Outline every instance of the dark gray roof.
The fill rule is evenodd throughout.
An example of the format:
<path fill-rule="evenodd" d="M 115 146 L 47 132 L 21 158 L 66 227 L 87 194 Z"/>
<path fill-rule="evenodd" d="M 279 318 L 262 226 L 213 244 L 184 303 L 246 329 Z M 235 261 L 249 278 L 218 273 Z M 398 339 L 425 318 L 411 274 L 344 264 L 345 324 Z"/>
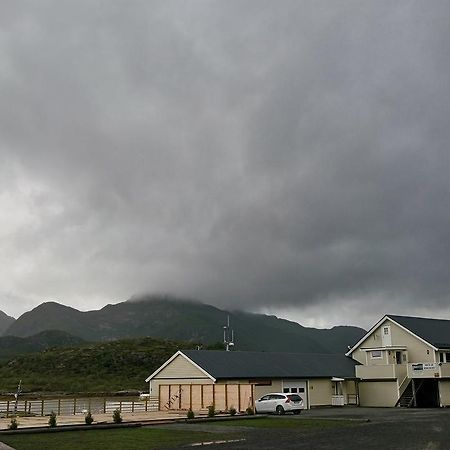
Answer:
<path fill-rule="evenodd" d="M 186 350 L 182 352 L 208 373 L 216 379 L 224 379 L 293 378 L 326 378 L 330 377 L 355 378 L 355 361 L 341 354 L 309 354 L 262 352 L 230 351 Z"/>
<path fill-rule="evenodd" d="M 429 343 L 438 348 L 450 348 L 450 320 L 403 316 L 391 315 L 387 316 L 392 319 Z"/>

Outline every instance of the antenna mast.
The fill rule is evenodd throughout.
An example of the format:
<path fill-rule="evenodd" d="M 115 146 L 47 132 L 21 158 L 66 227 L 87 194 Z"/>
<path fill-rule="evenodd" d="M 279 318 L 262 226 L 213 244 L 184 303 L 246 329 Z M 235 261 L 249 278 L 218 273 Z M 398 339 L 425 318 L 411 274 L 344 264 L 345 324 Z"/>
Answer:
<path fill-rule="evenodd" d="M 234 345 L 234 330 L 230 328 L 230 317 L 228 314 L 227 319 L 227 325 L 223 327 L 223 341 L 225 345 L 226 351 L 230 351 L 231 349 Z"/>

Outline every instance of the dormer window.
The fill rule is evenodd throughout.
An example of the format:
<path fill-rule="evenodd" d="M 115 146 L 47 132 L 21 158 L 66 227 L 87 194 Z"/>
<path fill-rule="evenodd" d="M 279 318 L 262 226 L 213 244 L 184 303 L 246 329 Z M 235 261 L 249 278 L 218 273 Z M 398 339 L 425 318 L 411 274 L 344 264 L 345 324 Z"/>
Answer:
<path fill-rule="evenodd" d="M 382 354 L 381 350 L 374 350 L 370 352 L 372 360 L 373 359 L 380 359 L 382 358 Z"/>

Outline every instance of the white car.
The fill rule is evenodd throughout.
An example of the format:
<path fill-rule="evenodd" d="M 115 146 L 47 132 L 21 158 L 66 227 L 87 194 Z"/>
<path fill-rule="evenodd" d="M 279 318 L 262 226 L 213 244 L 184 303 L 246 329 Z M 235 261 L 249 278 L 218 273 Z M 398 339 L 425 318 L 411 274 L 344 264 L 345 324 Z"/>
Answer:
<path fill-rule="evenodd" d="M 271 393 L 266 395 L 265 395 L 256 401 L 255 405 L 255 409 L 256 413 L 275 413 L 279 415 L 285 414 L 285 412 L 292 412 L 295 414 L 300 414 L 303 407 L 303 400 L 298 394 L 286 393 Z"/>

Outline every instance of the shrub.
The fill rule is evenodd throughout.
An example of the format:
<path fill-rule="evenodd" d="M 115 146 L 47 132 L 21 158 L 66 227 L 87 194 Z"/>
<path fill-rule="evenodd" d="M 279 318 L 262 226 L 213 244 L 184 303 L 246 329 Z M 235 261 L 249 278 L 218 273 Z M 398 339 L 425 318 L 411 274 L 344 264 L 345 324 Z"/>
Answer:
<path fill-rule="evenodd" d="M 16 418 L 12 418 L 10 424 L 8 425 L 8 429 L 12 430 L 16 430 L 18 427 L 18 423 Z"/>
<path fill-rule="evenodd" d="M 113 413 L 113 419 L 114 423 L 118 424 L 122 422 L 122 420 L 121 413 L 119 409 L 115 409 Z"/>
<path fill-rule="evenodd" d="M 51 411 L 51 413 L 48 422 L 49 427 L 56 427 L 57 425 L 57 420 L 56 415 L 54 411 Z"/>
<path fill-rule="evenodd" d="M 253 408 L 249 406 L 246 410 L 246 414 L 249 415 L 254 415 L 255 413 Z"/>
<path fill-rule="evenodd" d="M 208 417 L 214 417 L 216 413 L 214 405 L 210 405 L 208 408 Z"/>
<path fill-rule="evenodd" d="M 195 415 L 193 411 L 191 410 L 193 409 L 189 409 L 187 413 L 187 419 L 194 419 L 195 417 Z"/>
<path fill-rule="evenodd" d="M 229 412 L 231 416 L 232 416 L 236 415 L 237 411 L 236 408 L 234 408 L 233 406 L 229 408 Z"/>
<path fill-rule="evenodd" d="M 93 423 L 94 419 L 90 411 L 85 415 L 85 422 L 87 425 L 91 425 Z"/>

